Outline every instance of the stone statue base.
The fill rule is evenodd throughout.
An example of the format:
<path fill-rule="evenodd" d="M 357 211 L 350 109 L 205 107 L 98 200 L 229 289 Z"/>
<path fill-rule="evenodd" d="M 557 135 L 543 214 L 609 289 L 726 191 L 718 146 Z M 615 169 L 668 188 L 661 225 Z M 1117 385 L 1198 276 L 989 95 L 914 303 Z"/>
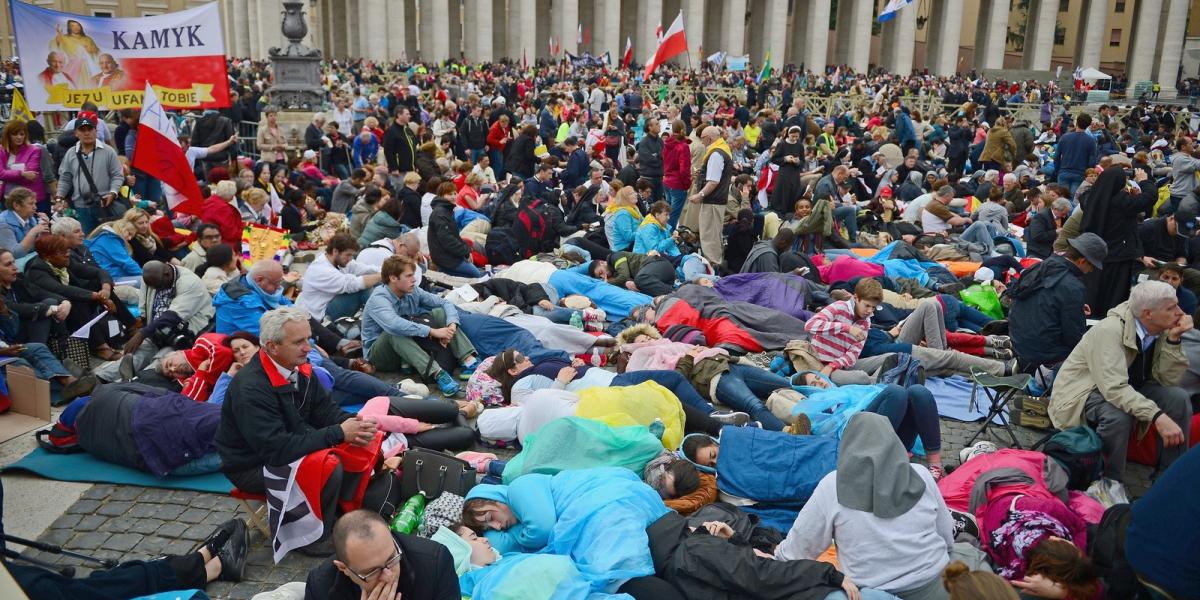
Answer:
<path fill-rule="evenodd" d="M 295 110 L 310 111 L 319 111 L 325 98 L 321 87 L 320 56 L 298 56 L 272 53 L 271 57 L 275 84 L 270 90 L 272 104 L 285 111 Z"/>

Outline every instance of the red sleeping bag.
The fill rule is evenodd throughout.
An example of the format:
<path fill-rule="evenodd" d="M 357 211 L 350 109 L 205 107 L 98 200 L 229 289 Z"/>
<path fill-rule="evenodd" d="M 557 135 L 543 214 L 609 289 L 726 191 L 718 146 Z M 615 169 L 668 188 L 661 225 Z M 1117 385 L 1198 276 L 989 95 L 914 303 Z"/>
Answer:
<path fill-rule="evenodd" d="M 737 346 L 751 353 L 764 351 L 763 346 L 736 323 L 727 317 L 703 318 L 698 311 L 684 300 L 678 298 L 666 311 L 658 316 L 655 325 L 664 334 L 671 325 L 685 325 L 693 327 L 702 332 L 707 343 L 711 348 L 722 344 Z"/>

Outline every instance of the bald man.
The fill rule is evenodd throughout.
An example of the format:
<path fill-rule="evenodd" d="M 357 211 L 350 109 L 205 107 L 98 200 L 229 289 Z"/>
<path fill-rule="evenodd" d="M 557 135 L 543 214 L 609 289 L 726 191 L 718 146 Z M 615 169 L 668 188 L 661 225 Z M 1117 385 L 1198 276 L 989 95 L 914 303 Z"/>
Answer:
<path fill-rule="evenodd" d="M 721 129 L 715 126 L 708 126 L 701 133 L 701 141 L 706 147 L 703 157 L 704 185 L 698 192 L 689 197 L 689 202 L 699 204 L 699 222 L 701 250 L 704 257 L 714 265 L 721 264 L 723 257 L 722 229 L 724 224 L 724 214 L 734 170 L 731 149 L 722 136 Z"/>
<path fill-rule="evenodd" d="M 257 335 L 259 331 L 259 320 L 263 314 L 281 306 L 289 306 L 293 303 L 282 295 L 284 278 L 283 269 L 278 262 L 271 260 L 261 260 L 254 263 L 247 273 L 224 284 L 211 301 L 216 310 L 216 332 L 226 334 L 242 331 L 247 331 Z"/>

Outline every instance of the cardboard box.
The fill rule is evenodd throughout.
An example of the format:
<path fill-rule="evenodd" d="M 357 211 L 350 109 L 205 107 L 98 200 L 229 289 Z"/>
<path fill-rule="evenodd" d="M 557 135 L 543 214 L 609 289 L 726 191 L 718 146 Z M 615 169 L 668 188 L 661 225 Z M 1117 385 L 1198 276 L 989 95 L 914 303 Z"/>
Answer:
<path fill-rule="evenodd" d="M 0 415 L 0 443 L 7 441 L 37 429 L 50 425 L 51 414 L 49 381 L 38 378 L 31 368 L 9 364 L 5 367 L 12 408 L 7 412 Z"/>

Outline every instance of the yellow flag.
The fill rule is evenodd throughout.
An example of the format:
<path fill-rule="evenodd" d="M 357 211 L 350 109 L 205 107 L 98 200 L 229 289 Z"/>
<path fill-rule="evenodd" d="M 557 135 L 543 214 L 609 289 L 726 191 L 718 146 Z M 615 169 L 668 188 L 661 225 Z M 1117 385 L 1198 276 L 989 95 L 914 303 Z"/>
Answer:
<path fill-rule="evenodd" d="M 27 121 L 31 121 L 36 118 L 30 109 L 19 90 L 14 89 L 11 107 L 11 118 Z"/>

